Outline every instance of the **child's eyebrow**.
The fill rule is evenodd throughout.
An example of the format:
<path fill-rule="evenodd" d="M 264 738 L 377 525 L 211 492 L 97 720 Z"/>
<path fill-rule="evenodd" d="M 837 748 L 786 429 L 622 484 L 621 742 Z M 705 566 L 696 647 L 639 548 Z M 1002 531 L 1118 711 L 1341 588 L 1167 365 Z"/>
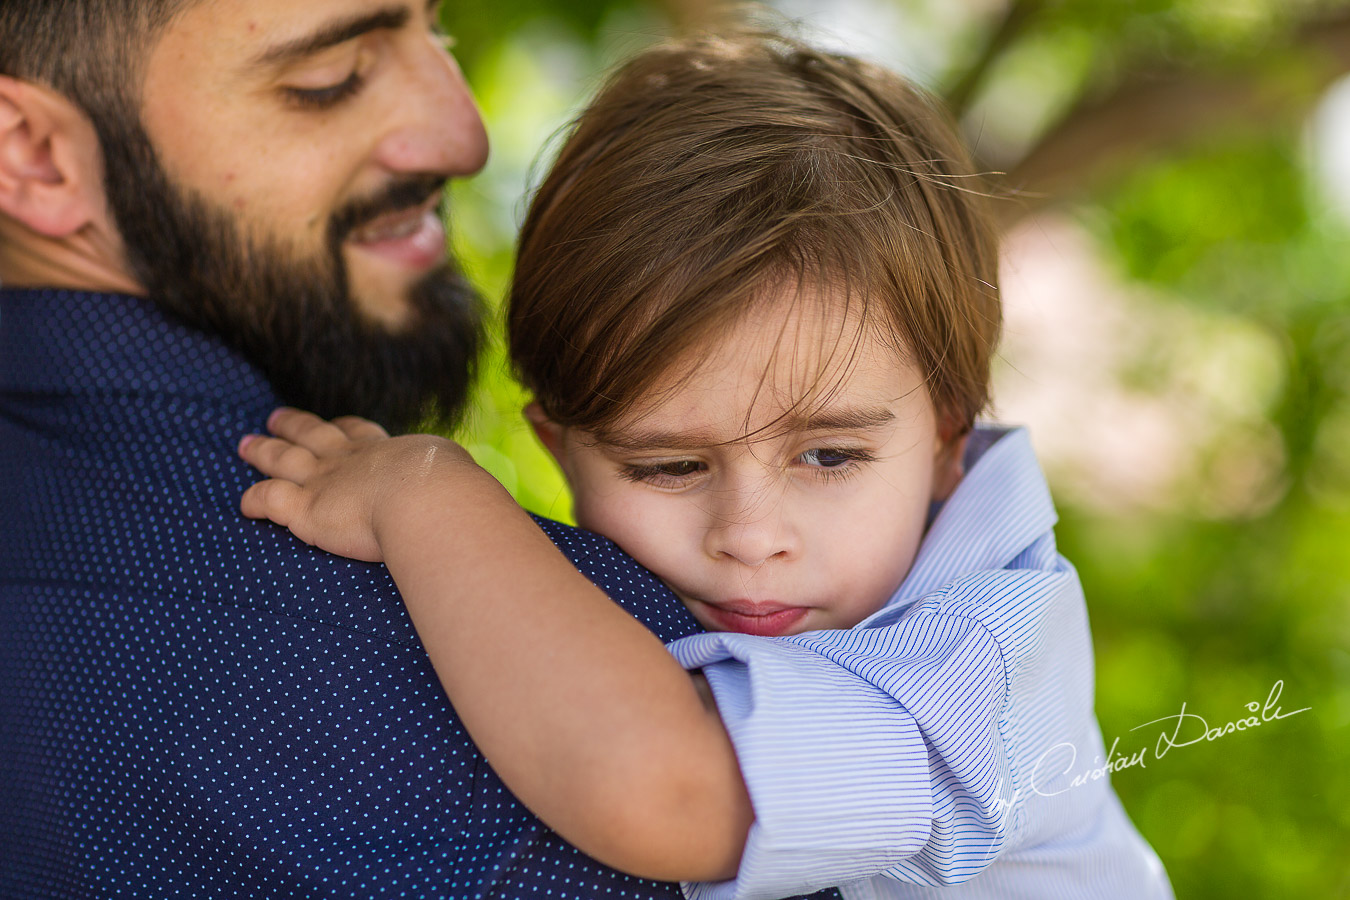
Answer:
<path fill-rule="evenodd" d="M 805 416 L 788 416 L 752 435 L 769 437 L 788 432 L 804 433 L 861 431 L 877 428 L 893 422 L 896 417 L 893 411 L 885 407 L 870 408 L 847 408 L 816 410 Z M 723 435 L 705 431 L 672 431 L 636 429 L 614 434 L 607 434 L 598 442 L 616 450 L 632 452 L 654 450 L 694 450 L 732 443 L 741 438 L 735 436 L 729 440 Z"/>
<path fill-rule="evenodd" d="M 893 422 L 896 418 L 893 411 L 885 407 L 874 408 L 850 408 L 818 410 L 811 413 L 794 427 L 798 430 L 809 432 L 826 431 L 848 431 L 873 429 Z"/>
<path fill-rule="evenodd" d="M 602 445 L 620 451 L 634 452 L 656 450 L 694 450 L 726 443 L 724 439 L 707 432 L 694 432 L 647 430 L 631 430 L 620 433 L 606 434 L 597 442 Z"/>

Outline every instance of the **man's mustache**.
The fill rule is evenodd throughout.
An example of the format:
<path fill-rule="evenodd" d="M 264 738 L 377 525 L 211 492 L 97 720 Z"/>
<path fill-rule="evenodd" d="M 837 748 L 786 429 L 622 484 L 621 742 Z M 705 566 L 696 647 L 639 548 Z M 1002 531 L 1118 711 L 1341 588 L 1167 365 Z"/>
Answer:
<path fill-rule="evenodd" d="M 418 207 L 434 194 L 439 195 L 444 189 L 447 179 L 440 176 L 424 175 L 407 177 L 394 182 L 373 196 L 356 199 L 343 206 L 332 218 L 329 230 L 330 245 L 336 247 L 353 231 L 382 216 Z"/>

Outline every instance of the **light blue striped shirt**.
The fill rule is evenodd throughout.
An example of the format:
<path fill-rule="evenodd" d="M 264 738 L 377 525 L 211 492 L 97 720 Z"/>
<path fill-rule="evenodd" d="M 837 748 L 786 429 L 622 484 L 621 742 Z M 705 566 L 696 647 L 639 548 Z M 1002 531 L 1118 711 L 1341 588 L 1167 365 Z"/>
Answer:
<path fill-rule="evenodd" d="M 1081 777 L 1102 766 L 1106 754 L 1093 710 L 1093 659 L 1085 604 L 1076 571 L 1056 550 L 1052 528 L 1058 518 L 1026 432 L 980 428 L 973 437 L 966 477 L 935 517 L 904 584 L 882 610 L 848 631 L 817 631 L 777 639 L 724 632 L 696 635 L 671 643 L 670 650 L 686 669 L 704 669 L 736 750 L 757 816 L 735 881 L 685 884 L 685 894 L 697 900 L 781 897 L 839 884 L 846 898 L 1170 898 L 1171 890 L 1159 860 L 1131 825 L 1106 777 Z"/>

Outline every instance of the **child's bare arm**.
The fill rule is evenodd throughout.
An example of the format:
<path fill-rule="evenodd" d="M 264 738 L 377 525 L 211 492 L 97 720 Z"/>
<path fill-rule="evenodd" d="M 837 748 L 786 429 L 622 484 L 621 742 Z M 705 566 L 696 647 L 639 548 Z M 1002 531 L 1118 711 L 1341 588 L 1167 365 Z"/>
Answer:
<path fill-rule="evenodd" d="M 425 435 L 388 438 L 376 425 L 356 418 L 327 422 L 297 410 L 281 410 L 268 422 L 274 437 L 245 438 L 240 456 L 271 477 L 244 493 L 243 514 L 284 524 L 302 539 L 331 552 L 387 563 L 447 693 L 474 740 L 508 786 L 552 828 L 596 859 L 633 874 L 668 880 L 720 880 L 734 876 L 754 816 L 733 749 L 715 708 L 701 699 L 693 680 L 666 652 L 660 641 L 576 571 L 501 486 L 452 441 Z"/>

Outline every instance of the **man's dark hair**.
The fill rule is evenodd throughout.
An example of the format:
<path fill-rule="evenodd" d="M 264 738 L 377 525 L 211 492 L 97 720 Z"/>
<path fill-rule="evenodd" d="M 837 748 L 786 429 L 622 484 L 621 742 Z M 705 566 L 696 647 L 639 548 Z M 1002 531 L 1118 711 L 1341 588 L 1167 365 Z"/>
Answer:
<path fill-rule="evenodd" d="M 139 129 L 140 94 L 146 60 L 156 39 L 176 14 L 202 0 L 0 0 L 0 74 L 50 87 L 79 106 L 89 118 L 100 141 L 105 172 L 117 171 L 117 160 L 110 159 L 108 150 Z"/>
<path fill-rule="evenodd" d="M 179 11 L 201 0 L 0 0 L 0 74 L 48 85 L 80 105 L 98 125 L 103 116 L 133 114 L 137 108 L 142 68 L 151 43 Z"/>

